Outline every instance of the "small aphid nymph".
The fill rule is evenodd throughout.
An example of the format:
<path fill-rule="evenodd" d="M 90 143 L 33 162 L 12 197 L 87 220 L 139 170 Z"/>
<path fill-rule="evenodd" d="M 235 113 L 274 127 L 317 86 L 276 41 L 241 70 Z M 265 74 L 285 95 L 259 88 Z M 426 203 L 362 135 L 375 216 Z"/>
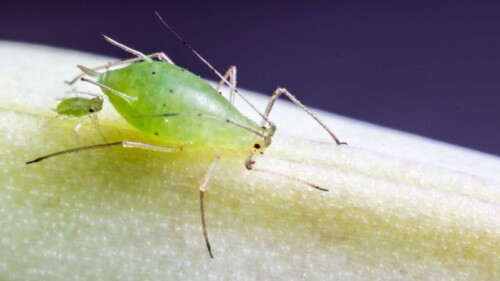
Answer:
<path fill-rule="evenodd" d="M 96 113 L 102 110 L 103 102 L 103 98 L 98 95 L 93 96 L 95 97 L 89 98 L 77 96 L 62 99 L 60 103 L 57 106 L 55 110 L 59 115 L 69 117 L 85 117 L 91 114 Z"/>
<path fill-rule="evenodd" d="M 221 153 L 228 150 L 242 154 L 242 166 L 250 170 L 266 173 L 286 178 L 323 191 L 328 191 L 316 185 L 289 175 L 254 167 L 255 157 L 264 153 L 265 149 L 271 145 L 271 140 L 276 130 L 276 126 L 268 117 L 276 100 L 284 94 L 313 118 L 327 131 L 337 144 L 342 144 L 328 127 L 284 88 L 278 87 L 272 95 L 264 112 L 260 112 L 242 95 L 236 90 L 236 68 L 231 67 L 224 76 L 216 70 L 174 31 L 157 14 L 168 29 L 188 48 L 222 79 L 215 89 L 198 76 L 176 65 L 163 52 L 146 55 L 103 35 L 104 40 L 138 57 L 91 69 L 83 66 L 78 66 L 86 76 L 80 75 L 72 81 L 82 80 L 98 86 L 123 118 L 142 133 L 162 140 L 165 146 L 161 146 L 125 140 L 77 148 L 58 152 L 43 156 L 26 163 L 29 164 L 37 162 L 56 156 L 76 152 L 114 146 L 121 146 L 127 148 L 137 148 L 167 152 L 175 152 L 200 149 L 213 151 L 215 156 L 200 185 L 200 205 L 203 234 L 209 254 L 213 258 L 208 237 L 204 213 L 204 195 L 209 182 L 217 167 Z M 249 104 L 261 117 L 260 125 L 245 116 L 232 104 L 236 95 Z M 219 89 L 224 84 L 229 85 L 231 93 L 229 100 L 220 94 Z M 124 67 L 110 70 L 111 67 L 124 64 L 130 64 Z M 106 69 L 102 72 L 97 72 L 101 69 Z"/>
<path fill-rule="evenodd" d="M 103 139 L 103 140 L 107 141 L 104 135 L 99 128 L 97 113 L 101 111 L 103 106 L 103 98 L 102 96 L 89 93 L 80 93 L 75 91 L 71 91 L 76 94 L 76 96 L 64 98 L 59 102 L 55 109 L 56 113 L 58 114 L 54 119 L 68 118 L 73 119 L 80 119 L 80 122 L 75 126 L 74 131 L 77 144 L 80 145 L 78 133 L 84 122 L 87 117 L 92 121 L 94 127 Z"/>

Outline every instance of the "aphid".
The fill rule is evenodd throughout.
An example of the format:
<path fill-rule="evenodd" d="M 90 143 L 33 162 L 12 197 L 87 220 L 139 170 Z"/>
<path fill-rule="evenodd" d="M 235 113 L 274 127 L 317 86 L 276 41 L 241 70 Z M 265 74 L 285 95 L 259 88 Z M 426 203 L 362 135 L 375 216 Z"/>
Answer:
<path fill-rule="evenodd" d="M 81 93 L 75 92 L 77 95 L 72 97 L 65 98 L 60 101 L 55 110 L 58 115 L 54 119 L 67 118 L 80 118 L 81 120 L 75 127 L 73 131 L 78 145 L 80 145 L 79 141 L 78 132 L 82 126 L 88 116 L 92 122 L 94 127 L 105 141 L 106 141 L 104 134 L 100 131 L 98 121 L 97 114 L 102 108 L 103 104 L 103 100 L 102 96 L 89 93 Z M 84 94 L 92 97 L 77 96 L 79 94 Z"/>
<path fill-rule="evenodd" d="M 176 37 L 218 75 L 222 82 L 230 86 L 232 91 L 249 104 L 262 118 L 260 125 L 244 116 L 216 90 L 196 75 L 174 64 L 162 52 L 147 56 L 139 52 L 102 35 L 106 41 L 138 57 L 139 62 L 114 70 L 108 70 L 101 73 L 94 71 L 123 63 L 123 61 L 92 69 L 81 66 L 77 66 L 94 80 L 83 76 L 82 80 L 99 86 L 118 112 L 133 126 L 144 134 L 161 139 L 166 145 L 161 146 L 125 140 L 116 142 L 82 147 L 49 154 L 27 162 L 29 164 L 64 154 L 114 146 L 121 146 L 127 148 L 137 148 L 167 152 L 177 152 L 185 150 L 210 149 L 215 152 L 215 156 L 200 186 L 200 210 L 204 238 L 209 254 L 213 258 L 212 252 L 208 237 L 204 213 L 204 196 L 209 182 L 217 167 L 221 151 L 228 150 L 240 153 L 244 159 L 244 166 L 249 170 L 257 171 L 284 177 L 323 191 L 328 190 L 297 178 L 268 170 L 254 168 L 254 157 L 262 153 L 271 144 L 271 140 L 276 130 L 275 124 L 268 119 L 274 103 L 280 95 L 284 94 L 316 120 L 331 136 L 338 144 L 342 144 L 333 133 L 319 119 L 284 88 L 276 88 L 263 114 L 258 111 L 235 89 L 235 79 L 230 79 L 233 83 L 226 81 L 232 74 L 231 70 L 224 76 L 218 72 L 162 20 L 157 14 L 165 25 Z M 153 57 L 160 58 L 156 62 Z"/>

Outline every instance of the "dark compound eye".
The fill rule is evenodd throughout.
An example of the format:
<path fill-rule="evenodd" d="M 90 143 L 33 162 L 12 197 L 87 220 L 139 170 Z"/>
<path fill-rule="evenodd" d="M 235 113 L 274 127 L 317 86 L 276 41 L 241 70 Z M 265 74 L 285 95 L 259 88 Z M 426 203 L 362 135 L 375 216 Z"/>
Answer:
<path fill-rule="evenodd" d="M 261 148 L 260 144 L 256 143 L 255 145 L 254 143 L 254 148 L 256 149 L 260 149 Z"/>
<path fill-rule="evenodd" d="M 94 109 L 93 108 L 89 108 L 89 113 L 93 113 L 94 111 Z"/>

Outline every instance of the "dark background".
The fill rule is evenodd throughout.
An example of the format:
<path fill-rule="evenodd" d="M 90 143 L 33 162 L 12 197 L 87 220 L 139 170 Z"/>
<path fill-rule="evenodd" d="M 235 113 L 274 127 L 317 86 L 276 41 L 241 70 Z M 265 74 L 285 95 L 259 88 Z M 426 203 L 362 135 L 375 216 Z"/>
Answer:
<path fill-rule="evenodd" d="M 105 43 L 98 35 L 103 33 L 143 52 L 165 51 L 177 63 L 206 78 L 217 78 L 164 28 L 154 14 L 154 10 L 159 11 L 167 22 L 220 71 L 224 71 L 231 65 L 236 65 L 239 71 L 238 82 L 240 87 L 270 94 L 278 85 L 287 87 L 307 105 L 377 124 L 500 155 L 500 113 L 498 109 L 500 100 L 500 1 L 277 1 L 256 2 L 231 0 L 224 1 L 0 1 L 0 39 L 37 43 L 120 57 L 128 56 L 124 52 Z"/>

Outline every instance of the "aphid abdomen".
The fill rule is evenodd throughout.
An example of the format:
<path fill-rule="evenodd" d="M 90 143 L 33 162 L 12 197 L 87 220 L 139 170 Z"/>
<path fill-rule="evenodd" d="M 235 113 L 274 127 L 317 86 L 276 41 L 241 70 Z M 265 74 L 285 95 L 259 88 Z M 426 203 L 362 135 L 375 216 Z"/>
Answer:
<path fill-rule="evenodd" d="M 244 116 L 230 103 L 201 78 L 175 65 L 157 61 L 137 63 L 120 69 L 105 72 L 99 78 L 99 82 L 115 90 L 137 99 L 133 101 L 128 101 L 103 89 L 104 93 L 108 95 L 110 101 L 118 112 L 132 125 L 139 130 L 149 135 L 162 138 L 165 142 L 175 145 L 189 144 L 193 146 L 208 146 L 232 149 L 250 148 L 257 137 L 254 133 L 229 123 L 235 123 L 255 131 L 259 130 L 258 125 Z"/>
<path fill-rule="evenodd" d="M 95 102 L 91 99 L 80 97 L 70 97 L 72 98 L 67 98 L 61 101 L 56 107 L 56 111 L 59 115 L 71 117 L 81 117 L 85 116 L 89 114 L 89 109 Z M 101 102 L 101 107 L 96 112 L 102 108 L 102 99 Z"/>

